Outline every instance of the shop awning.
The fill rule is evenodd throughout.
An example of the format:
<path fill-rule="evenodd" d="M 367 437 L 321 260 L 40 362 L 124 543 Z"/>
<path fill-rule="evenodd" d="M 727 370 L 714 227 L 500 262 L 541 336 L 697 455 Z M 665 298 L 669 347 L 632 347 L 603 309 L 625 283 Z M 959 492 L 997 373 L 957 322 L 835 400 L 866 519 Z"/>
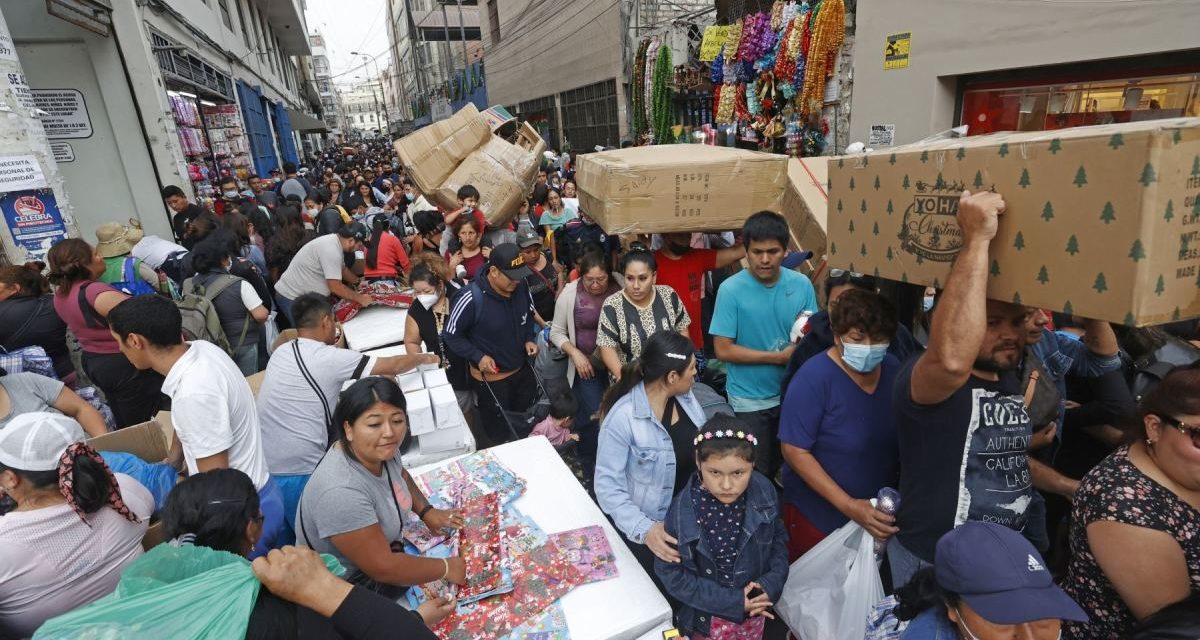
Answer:
<path fill-rule="evenodd" d="M 287 111 L 293 130 L 301 132 L 322 132 L 327 131 L 327 126 L 324 122 L 313 117 L 305 112 L 290 108 Z"/>

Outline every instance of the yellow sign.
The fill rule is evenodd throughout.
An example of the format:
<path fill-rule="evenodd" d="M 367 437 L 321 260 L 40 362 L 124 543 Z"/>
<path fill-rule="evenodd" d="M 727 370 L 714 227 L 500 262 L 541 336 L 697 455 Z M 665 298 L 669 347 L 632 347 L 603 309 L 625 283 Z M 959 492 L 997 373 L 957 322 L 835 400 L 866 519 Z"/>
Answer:
<path fill-rule="evenodd" d="M 700 50 L 699 59 L 704 62 L 711 62 L 715 60 L 722 47 L 728 40 L 731 28 L 728 24 L 723 26 L 710 26 L 705 29 L 703 38 Z"/>
<path fill-rule="evenodd" d="M 908 67 L 909 63 L 911 44 L 911 32 L 893 34 L 887 35 L 883 66 L 884 70 L 904 69 Z"/>

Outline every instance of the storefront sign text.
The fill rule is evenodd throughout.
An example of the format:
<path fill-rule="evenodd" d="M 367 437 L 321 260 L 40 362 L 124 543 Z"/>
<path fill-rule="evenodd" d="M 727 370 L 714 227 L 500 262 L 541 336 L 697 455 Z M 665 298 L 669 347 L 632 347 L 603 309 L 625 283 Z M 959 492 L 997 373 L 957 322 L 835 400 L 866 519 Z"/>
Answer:
<path fill-rule="evenodd" d="M 48 139 L 65 139 L 88 138 L 93 132 L 84 97 L 80 91 L 72 89 L 34 89 L 32 93 L 36 107 L 46 113 L 40 117 Z"/>

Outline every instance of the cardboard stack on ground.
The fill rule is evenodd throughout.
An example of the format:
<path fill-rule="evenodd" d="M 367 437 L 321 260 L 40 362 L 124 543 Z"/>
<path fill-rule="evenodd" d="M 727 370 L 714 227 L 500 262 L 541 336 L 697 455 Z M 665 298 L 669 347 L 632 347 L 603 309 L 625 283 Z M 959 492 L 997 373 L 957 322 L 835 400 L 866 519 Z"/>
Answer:
<path fill-rule="evenodd" d="M 780 211 L 788 181 L 788 156 L 705 145 L 684 145 L 680 144 L 631 148 L 579 155 L 576 174 L 581 209 L 597 221 L 608 234 L 739 230 L 748 216 L 762 210 Z"/>
<path fill-rule="evenodd" d="M 431 202 L 449 210 L 458 209 L 457 190 L 467 184 L 475 185 L 481 195 L 479 208 L 487 214 L 489 225 L 500 225 L 516 214 L 520 201 L 530 193 L 545 146 L 544 142 L 527 123 L 517 126 L 514 143 L 494 135 L 492 126 L 498 122 L 494 118 L 480 113 L 473 104 L 469 104 L 449 118 L 424 127 L 395 142 L 395 148 L 416 184 Z"/>
<path fill-rule="evenodd" d="M 826 187 L 828 180 L 828 157 L 811 157 L 807 158 L 789 158 L 788 163 L 788 185 L 783 197 L 781 212 L 788 220 L 792 249 L 812 252 L 814 256 L 801 265 L 800 272 L 809 277 L 818 292 L 823 292 L 823 284 L 828 275 L 827 260 L 827 240 L 828 194 Z"/>
<path fill-rule="evenodd" d="M 988 297 L 1124 324 L 1141 326 L 1200 317 L 1200 118 L 1184 118 L 1029 133 L 1012 133 L 939 141 L 832 159 L 829 168 L 829 264 L 897 280 L 943 287 L 963 239 L 955 216 L 961 191 L 996 190 L 1009 205 L 990 248 Z"/>

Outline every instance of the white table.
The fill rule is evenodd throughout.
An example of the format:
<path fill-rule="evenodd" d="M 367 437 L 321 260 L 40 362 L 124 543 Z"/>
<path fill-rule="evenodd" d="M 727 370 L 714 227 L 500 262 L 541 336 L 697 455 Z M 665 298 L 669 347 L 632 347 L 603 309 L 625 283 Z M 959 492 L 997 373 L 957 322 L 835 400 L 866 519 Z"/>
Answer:
<path fill-rule="evenodd" d="M 359 311 L 353 318 L 342 324 L 347 346 L 359 352 L 364 352 L 387 345 L 403 343 L 408 310 L 380 305 L 372 305 Z"/>
<path fill-rule="evenodd" d="M 545 438 L 536 436 L 489 449 L 500 462 L 526 482 L 526 493 L 512 504 L 549 534 L 594 525 L 602 526 L 616 557 L 619 577 L 578 587 L 569 592 L 561 601 L 573 640 L 662 640 L 662 631 L 670 627 L 672 613 L 669 605 L 603 514 Z M 447 462 L 409 470 L 414 476 L 447 464 Z"/>

